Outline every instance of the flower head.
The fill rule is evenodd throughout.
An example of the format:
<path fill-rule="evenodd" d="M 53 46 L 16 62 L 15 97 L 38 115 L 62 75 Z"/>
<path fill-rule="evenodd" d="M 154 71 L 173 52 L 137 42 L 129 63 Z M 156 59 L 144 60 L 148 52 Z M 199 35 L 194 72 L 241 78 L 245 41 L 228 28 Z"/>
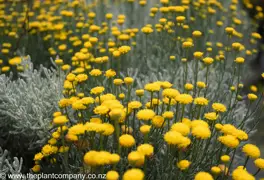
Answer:
<path fill-rule="evenodd" d="M 155 112 L 153 110 L 147 109 L 142 109 L 144 110 L 140 110 L 137 114 L 137 118 L 140 120 L 142 120 L 146 121 L 150 120 L 155 116 Z"/>
<path fill-rule="evenodd" d="M 247 144 L 243 146 L 242 151 L 248 156 L 255 159 L 260 157 L 260 151 L 258 147 L 252 144 Z"/>
<path fill-rule="evenodd" d="M 208 112 L 210 113 L 205 113 L 204 116 L 207 120 L 214 121 L 218 118 L 218 114 L 217 116 L 216 112 Z"/>
<path fill-rule="evenodd" d="M 191 163 L 190 161 L 186 160 L 182 160 L 177 163 L 177 166 L 180 170 L 184 170 L 188 169 Z"/>
<path fill-rule="evenodd" d="M 212 175 L 206 172 L 198 172 L 195 176 L 194 180 L 213 180 L 213 179 Z"/>
<path fill-rule="evenodd" d="M 144 175 L 143 171 L 139 169 L 133 168 L 134 169 L 130 169 L 125 172 L 123 176 L 123 180 L 143 180 L 145 175 Z"/>
<path fill-rule="evenodd" d="M 131 147 L 135 144 L 135 140 L 134 137 L 128 134 L 125 134 L 119 137 L 119 142 L 121 146 L 126 147 Z"/>
<path fill-rule="evenodd" d="M 154 151 L 154 147 L 152 145 L 148 144 L 143 144 L 137 147 L 137 151 L 141 153 L 146 156 L 150 156 L 153 155 Z"/>
<path fill-rule="evenodd" d="M 229 135 L 224 135 L 226 136 L 222 136 L 218 137 L 218 139 L 221 143 L 230 148 L 235 148 L 239 145 L 239 141 L 235 136 Z"/>
<path fill-rule="evenodd" d="M 194 104 L 204 106 L 208 105 L 208 99 L 207 99 L 203 97 L 198 97 L 194 99 Z"/>
<path fill-rule="evenodd" d="M 141 153 L 137 151 L 133 151 L 128 154 L 128 159 L 129 163 L 138 167 L 143 165 L 145 161 L 145 158 L 144 154 Z"/>
<path fill-rule="evenodd" d="M 206 139 L 210 137 L 211 136 L 211 132 L 209 128 L 204 126 L 199 126 L 199 125 L 197 126 L 193 128 L 192 127 L 192 132 L 193 136 L 194 136 L 199 139 Z"/>
<path fill-rule="evenodd" d="M 187 136 L 190 132 L 190 127 L 187 125 L 183 123 L 176 123 L 171 126 L 171 131 L 175 131 L 180 133 L 184 136 Z"/>
<path fill-rule="evenodd" d="M 224 105 L 220 103 L 214 103 L 213 102 L 212 107 L 216 112 L 225 112 L 226 110 L 226 109 L 225 105 Z"/>
<path fill-rule="evenodd" d="M 255 166 L 259 168 L 260 169 L 264 169 L 264 159 L 260 158 L 256 159 L 254 162 Z"/>
<path fill-rule="evenodd" d="M 253 94 L 254 93 L 249 93 L 247 96 L 250 101 L 254 101 L 258 98 L 257 95 Z"/>
<path fill-rule="evenodd" d="M 181 104 L 188 104 L 192 103 L 193 99 L 191 95 L 187 94 L 181 94 L 176 97 L 176 101 L 180 103 Z"/>
<path fill-rule="evenodd" d="M 119 179 L 119 175 L 117 171 L 116 171 L 110 170 L 112 171 L 108 171 L 106 174 L 106 179 L 109 180 L 118 180 Z"/>
<path fill-rule="evenodd" d="M 66 116 L 60 115 L 62 116 L 58 116 L 53 119 L 53 123 L 57 125 L 64 125 L 67 121 L 68 123 L 68 120 Z"/>

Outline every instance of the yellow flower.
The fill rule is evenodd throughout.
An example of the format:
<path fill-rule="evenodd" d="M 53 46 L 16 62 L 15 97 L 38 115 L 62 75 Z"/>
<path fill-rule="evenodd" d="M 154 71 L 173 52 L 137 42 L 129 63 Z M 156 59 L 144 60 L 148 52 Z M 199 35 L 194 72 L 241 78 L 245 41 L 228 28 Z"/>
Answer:
<path fill-rule="evenodd" d="M 123 80 L 121 79 L 114 79 L 113 83 L 118 86 L 123 84 Z"/>
<path fill-rule="evenodd" d="M 113 15 L 112 13 L 108 13 L 105 15 L 106 19 L 112 19 Z"/>
<path fill-rule="evenodd" d="M 260 34 L 256 32 L 254 32 L 250 35 L 253 37 L 257 39 L 261 39 L 262 38 Z"/>
<path fill-rule="evenodd" d="M 102 71 L 98 69 L 94 69 L 92 70 L 91 70 L 89 74 L 92 76 L 96 76 L 94 77 L 99 76 L 102 74 Z"/>
<path fill-rule="evenodd" d="M 106 77 L 109 78 L 116 76 L 116 72 L 114 70 L 110 69 L 106 71 L 105 74 Z"/>
<path fill-rule="evenodd" d="M 128 170 L 124 173 L 123 178 L 123 180 L 143 180 L 145 175 L 144 174 L 142 170 L 140 169 L 133 168 Z"/>
<path fill-rule="evenodd" d="M 152 92 L 158 92 L 160 89 L 160 85 L 157 83 L 148 83 L 150 84 L 146 84 L 144 88 L 145 88 L 145 90 Z"/>
<path fill-rule="evenodd" d="M 151 126 L 147 125 L 142 125 L 140 128 L 140 132 L 143 134 L 148 134 L 151 128 Z"/>
<path fill-rule="evenodd" d="M 84 160 L 85 164 L 89 165 L 90 166 L 95 166 L 96 165 L 96 161 L 95 158 L 98 152 L 94 151 L 91 151 L 87 152 L 84 156 Z"/>
<path fill-rule="evenodd" d="M 186 18 L 183 16 L 177 16 L 176 19 L 177 22 L 182 23 L 184 22 Z"/>
<path fill-rule="evenodd" d="M 91 97 L 83 97 L 81 100 L 82 103 L 86 105 L 93 104 L 94 103 L 94 99 Z"/>
<path fill-rule="evenodd" d="M 95 114 L 104 115 L 108 113 L 109 110 L 110 109 L 105 106 L 101 105 L 99 106 L 98 106 L 94 108 L 94 112 Z"/>
<path fill-rule="evenodd" d="M 197 126 L 203 126 L 207 128 L 209 127 L 208 123 L 203 120 L 195 120 L 191 121 L 191 127 L 193 128 Z"/>
<path fill-rule="evenodd" d="M 71 82 L 75 80 L 76 76 L 75 74 L 71 73 L 69 73 L 66 78 L 67 80 Z"/>
<path fill-rule="evenodd" d="M 203 56 L 203 52 L 197 52 L 199 51 L 195 52 L 193 53 L 195 54 L 193 54 L 196 59 L 201 59 Z"/>
<path fill-rule="evenodd" d="M 198 97 L 194 99 L 194 104 L 204 106 L 208 105 L 208 99 L 207 99 L 203 97 Z"/>
<path fill-rule="evenodd" d="M 258 90 L 258 89 L 255 85 L 251 85 L 250 88 L 251 91 L 253 92 L 257 92 Z"/>
<path fill-rule="evenodd" d="M 112 164 L 117 164 L 120 160 L 120 156 L 117 154 L 111 154 L 110 156 L 110 160 Z"/>
<path fill-rule="evenodd" d="M 171 131 L 175 131 L 180 133 L 184 136 L 187 136 L 190 132 L 190 127 L 187 125 L 183 123 L 176 123 L 171 126 Z"/>
<path fill-rule="evenodd" d="M 77 125 L 73 125 L 73 126 L 69 128 L 68 133 L 69 134 L 76 135 L 80 135 L 84 134 L 85 130 L 85 128 L 83 124 L 75 124 Z"/>
<path fill-rule="evenodd" d="M 134 165 L 138 167 L 143 165 L 145 161 L 145 156 L 141 153 L 137 151 L 133 151 L 129 153 L 128 156 L 128 160 L 131 165 Z"/>
<path fill-rule="evenodd" d="M 121 54 L 122 53 L 118 50 L 114 50 L 112 54 L 113 54 L 114 57 L 119 57 Z"/>
<path fill-rule="evenodd" d="M 85 74 L 78 74 L 75 79 L 77 82 L 83 82 L 87 80 L 88 78 L 89 77 Z"/>
<path fill-rule="evenodd" d="M 243 57 L 237 57 L 234 61 L 238 64 L 243 64 L 245 60 Z"/>
<path fill-rule="evenodd" d="M 58 116 L 53 119 L 53 123 L 57 125 L 64 125 L 67 121 L 68 123 L 68 120 L 66 116 Z"/>
<path fill-rule="evenodd" d="M 221 173 L 221 169 L 219 167 L 215 166 L 214 165 L 211 169 L 211 172 L 216 175 L 219 175 L 217 174 Z"/>
<path fill-rule="evenodd" d="M 124 81 L 127 85 L 131 85 L 134 81 L 134 79 L 130 77 L 126 77 L 125 76 Z"/>
<path fill-rule="evenodd" d="M 223 124 L 218 123 L 214 125 L 216 126 L 214 127 L 218 130 L 221 130 L 223 126 L 221 125 Z"/>
<path fill-rule="evenodd" d="M 242 130 L 236 129 L 238 130 L 234 131 L 232 135 L 236 136 L 239 140 L 248 140 L 248 134 Z"/>
<path fill-rule="evenodd" d="M 198 81 L 197 84 L 196 84 L 198 88 L 202 89 L 206 87 L 206 84 L 204 82 Z"/>
<path fill-rule="evenodd" d="M 137 101 L 132 101 L 128 103 L 128 107 L 134 110 L 134 109 L 138 109 L 142 106 L 141 102 Z"/>
<path fill-rule="evenodd" d="M 145 27 L 142 28 L 141 31 L 146 34 L 147 34 L 147 35 L 152 33 L 153 31 L 154 30 L 150 27 L 145 26 Z"/>
<path fill-rule="evenodd" d="M 202 34 L 201 32 L 196 30 L 197 31 L 193 31 L 192 35 L 195 37 L 199 37 L 203 35 Z"/>
<path fill-rule="evenodd" d="M 189 91 L 193 89 L 193 85 L 189 83 L 186 83 L 184 87 L 187 91 Z"/>
<path fill-rule="evenodd" d="M 203 59 L 203 62 L 207 65 L 209 65 L 213 63 L 214 61 L 214 59 L 210 57 L 207 57 Z"/>
<path fill-rule="evenodd" d="M 46 146 L 45 144 L 42 148 L 41 153 L 45 156 L 49 156 L 51 154 L 56 153 L 58 148 L 54 146 L 52 146 L 48 144 Z"/>
<path fill-rule="evenodd" d="M 204 126 L 199 126 L 199 125 L 197 126 L 192 128 L 192 132 L 193 136 L 199 139 L 206 139 L 210 137 L 211 136 L 211 132 L 209 128 Z"/>
<path fill-rule="evenodd" d="M 103 128 L 104 130 L 102 134 L 106 136 L 112 135 L 114 131 L 115 130 L 113 125 L 108 123 L 103 123 Z"/>
<path fill-rule="evenodd" d="M 170 56 L 169 59 L 171 60 L 175 60 L 177 58 L 174 56 Z"/>
<path fill-rule="evenodd" d="M 136 95 L 139 96 L 143 96 L 144 94 L 144 90 L 143 89 L 140 89 L 136 90 Z"/>
<path fill-rule="evenodd" d="M 55 62 L 55 64 L 60 65 L 64 64 L 63 63 L 63 60 L 61 59 L 56 59 Z"/>
<path fill-rule="evenodd" d="M 181 161 L 177 163 L 177 167 L 181 170 L 185 170 L 188 169 L 191 163 L 190 161 L 186 160 L 181 160 Z"/>
<path fill-rule="evenodd" d="M 245 180 L 243 179 L 250 180 L 255 180 L 255 177 L 248 173 L 245 169 L 241 168 L 237 168 L 233 171 L 232 175 L 232 179 L 235 180 Z"/>
<path fill-rule="evenodd" d="M 178 132 L 174 131 L 170 131 L 168 132 L 164 135 L 164 139 L 168 144 L 172 145 L 176 145 L 181 148 L 186 148 L 191 142 L 189 138 L 185 137 L 181 134 Z"/>
<path fill-rule="evenodd" d="M 253 94 L 254 93 L 249 93 L 247 96 L 250 101 L 254 101 L 258 98 L 257 95 Z"/>
<path fill-rule="evenodd" d="M 226 110 L 226 109 L 225 105 L 224 105 L 220 103 L 214 103 L 213 102 L 212 107 L 216 112 L 225 112 Z"/>
<path fill-rule="evenodd" d="M 221 159 L 222 162 L 226 163 L 230 161 L 230 157 L 227 155 L 222 155 L 220 159 Z"/>
<path fill-rule="evenodd" d="M 212 175 L 206 172 L 198 172 L 195 176 L 194 180 L 213 180 L 213 179 Z"/>
<path fill-rule="evenodd" d="M 141 145 L 137 147 L 137 151 L 146 156 L 152 156 L 154 152 L 154 147 L 152 145 L 148 144 L 141 144 Z"/>
<path fill-rule="evenodd" d="M 41 152 L 36 154 L 35 153 L 34 160 L 35 161 L 40 161 L 44 156 Z"/>
<path fill-rule="evenodd" d="M 150 120 L 155 116 L 155 112 L 153 110 L 147 109 L 142 109 L 144 110 L 140 110 L 137 114 L 138 115 L 136 115 L 139 120 L 143 120 L 146 121 Z"/>
<path fill-rule="evenodd" d="M 131 147 L 135 144 L 135 140 L 134 137 L 128 134 L 125 134 L 119 137 L 119 144 L 124 147 L 128 147 L 126 148 Z"/>
<path fill-rule="evenodd" d="M 117 171 L 110 170 L 112 171 L 108 171 L 106 174 L 106 180 L 118 180 L 119 179 L 119 175 Z"/>
<path fill-rule="evenodd" d="M 188 41 L 182 43 L 183 48 L 189 48 L 193 46 L 193 43 Z"/>
<path fill-rule="evenodd" d="M 166 88 L 168 89 L 164 89 L 162 92 L 162 95 L 163 97 L 174 98 L 180 94 L 178 90 L 170 88 Z"/>
<path fill-rule="evenodd" d="M 55 145 L 57 142 L 58 141 L 54 138 L 52 138 L 47 142 L 51 145 Z"/>
<path fill-rule="evenodd" d="M 72 103 L 72 108 L 75 110 L 82 110 L 86 109 L 86 106 L 84 106 L 81 100 L 78 100 Z"/>
<path fill-rule="evenodd" d="M 174 117 L 174 113 L 171 111 L 166 111 L 161 115 L 166 119 L 172 119 Z"/>
<path fill-rule="evenodd" d="M 161 116 L 157 115 L 152 118 L 152 122 L 153 126 L 154 126 L 158 128 L 162 128 L 160 127 L 164 126 L 165 122 L 164 124 L 165 119 Z"/>
<path fill-rule="evenodd" d="M 90 92 L 91 94 L 100 95 L 105 89 L 105 88 L 101 86 L 97 86 L 97 87 L 92 88 Z"/>
<path fill-rule="evenodd" d="M 58 49 L 61 51 L 65 51 L 67 49 L 67 45 L 65 44 L 61 44 L 63 45 L 59 45 Z"/>
<path fill-rule="evenodd" d="M 63 114 L 59 111 L 53 113 L 53 117 L 56 117 L 61 115 Z"/>
<path fill-rule="evenodd" d="M 260 169 L 264 169 L 264 159 L 260 158 L 256 159 L 254 162 L 255 166 L 259 168 Z"/>
<path fill-rule="evenodd" d="M 176 97 L 176 101 L 180 103 L 181 104 L 188 104 L 192 103 L 193 99 L 191 95 L 187 94 L 181 94 L 177 96 Z"/>
<path fill-rule="evenodd" d="M 40 172 L 41 166 L 39 165 L 35 165 L 33 166 L 35 167 L 31 168 L 33 172 L 37 173 Z"/>
<path fill-rule="evenodd" d="M 207 120 L 214 121 L 218 118 L 218 115 L 214 112 L 208 112 L 210 113 L 205 113 L 204 116 Z"/>
<path fill-rule="evenodd" d="M 111 119 L 114 120 L 118 120 L 122 117 L 123 113 L 123 109 L 119 108 L 115 108 L 111 110 L 109 114 Z"/>
<path fill-rule="evenodd" d="M 235 30 L 233 29 L 235 28 L 230 27 L 226 27 L 225 30 L 227 34 L 232 35 Z"/>
<path fill-rule="evenodd" d="M 224 135 L 226 136 L 222 136 L 218 137 L 218 139 L 221 143 L 230 148 L 235 148 L 239 145 L 239 141 L 235 136 L 229 135 Z"/>
<path fill-rule="evenodd" d="M 21 63 L 22 61 L 21 57 L 15 57 L 13 58 L 8 61 L 10 65 L 17 65 Z"/>
<path fill-rule="evenodd" d="M 160 83 L 160 84 L 163 89 L 167 89 L 172 87 L 173 83 L 172 85 L 171 83 L 167 81 L 164 81 Z"/>
<path fill-rule="evenodd" d="M 260 157 L 260 151 L 258 147 L 252 144 L 247 144 L 243 146 L 242 151 L 248 156 L 255 159 Z"/>
<path fill-rule="evenodd" d="M 124 93 L 120 93 L 118 96 L 120 100 L 121 98 L 121 100 L 125 98 L 125 94 Z"/>

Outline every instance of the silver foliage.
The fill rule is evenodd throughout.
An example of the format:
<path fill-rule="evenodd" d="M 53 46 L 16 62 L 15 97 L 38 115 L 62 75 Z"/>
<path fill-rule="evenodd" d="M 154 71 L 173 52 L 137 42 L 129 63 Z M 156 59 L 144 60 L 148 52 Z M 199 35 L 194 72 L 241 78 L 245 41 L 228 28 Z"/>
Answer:
<path fill-rule="evenodd" d="M 16 80 L 12 80 L 12 76 L 0 75 L 0 127 L 5 127 L 10 126 L 9 133 L 28 137 L 30 139 L 43 139 L 47 134 L 49 129 L 52 116 L 52 113 L 58 109 L 57 103 L 62 96 L 62 91 L 63 87 L 62 83 L 65 76 L 62 72 L 59 76 L 56 69 L 48 69 L 42 66 L 41 66 L 39 70 L 35 70 L 31 61 L 29 57 L 24 59 L 22 64 L 25 70 L 19 74 L 19 78 Z"/>

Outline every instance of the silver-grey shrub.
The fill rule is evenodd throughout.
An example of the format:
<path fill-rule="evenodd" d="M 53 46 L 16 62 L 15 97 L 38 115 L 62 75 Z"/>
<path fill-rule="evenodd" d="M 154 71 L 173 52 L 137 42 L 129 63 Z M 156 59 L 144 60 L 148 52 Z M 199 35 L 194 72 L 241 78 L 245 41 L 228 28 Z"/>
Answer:
<path fill-rule="evenodd" d="M 18 74 L 18 78 L 16 80 L 12 80 L 12 74 L 9 76 L 2 74 L 0 77 L 0 130 L 1 136 L 0 145 L 5 148 L 12 147 L 16 147 L 23 150 L 23 148 L 34 149 L 45 140 L 49 132 L 51 119 L 52 119 L 52 113 L 57 110 L 58 106 L 57 105 L 60 98 L 62 98 L 62 89 L 63 87 L 62 82 L 65 77 L 64 73 L 58 73 L 57 68 L 49 69 L 41 66 L 38 70 L 34 69 L 33 65 L 29 57 L 23 59 L 22 65 L 24 66 L 24 71 Z"/>

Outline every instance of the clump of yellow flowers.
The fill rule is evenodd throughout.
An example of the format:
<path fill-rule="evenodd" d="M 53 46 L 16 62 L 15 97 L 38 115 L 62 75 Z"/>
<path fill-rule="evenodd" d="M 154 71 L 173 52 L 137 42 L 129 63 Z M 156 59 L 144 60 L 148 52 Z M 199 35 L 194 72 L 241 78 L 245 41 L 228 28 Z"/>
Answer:
<path fill-rule="evenodd" d="M 24 22 L 29 29 L 27 35 L 33 42 L 31 49 L 41 45 L 43 56 L 53 57 L 59 73 L 63 72 L 67 74 L 63 84 L 63 97 L 58 103 L 59 110 L 53 114 L 50 135 L 34 158 L 35 165 L 31 170 L 36 173 L 58 170 L 62 173 L 106 174 L 107 180 L 180 179 L 210 180 L 217 179 L 252 180 L 264 167 L 264 161 L 261 157 L 259 148 L 248 141 L 250 133 L 257 121 L 253 118 L 257 111 L 263 94 L 256 86 L 252 86 L 248 95 L 243 92 L 242 77 L 246 69 L 245 64 L 250 57 L 257 53 L 257 43 L 262 36 L 255 31 L 256 23 L 246 19 L 246 13 L 241 9 L 237 0 L 225 2 L 214 0 L 174 1 L 170 0 L 150 1 L 143 0 L 137 1 L 131 0 L 111 2 L 112 1 L 58 0 L 33 1 L 32 9 L 23 4 L 21 13 L 14 12 L 7 17 L 4 10 L 7 6 L 11 10 L 20 5 L 15 1 L 11 4 L 5 4 L 0 0 L 0 18 L 1 36 L 5 36 L 1 42 L 1 73 L 7 73 L 12 70 L 24 70 L 21 64 L 23 60 L 14 51 L 13 42 L 19 42 L 20 25 L 14 26 L 11 21 Z M 244 1 L 249 9 L 256 8 L 257 12 L 256 19 L 260 21 L 263 17 L 262 9 L 253 6 L 249 1 Z M 253 160 L 256 167 L 256 172 L 249 172 L 246 167 L 249 159 Z M 243 152 L 243 161 L 235 164 L 239 150 Z M 121 7 L 123 14 L 116 14 Z"/>

